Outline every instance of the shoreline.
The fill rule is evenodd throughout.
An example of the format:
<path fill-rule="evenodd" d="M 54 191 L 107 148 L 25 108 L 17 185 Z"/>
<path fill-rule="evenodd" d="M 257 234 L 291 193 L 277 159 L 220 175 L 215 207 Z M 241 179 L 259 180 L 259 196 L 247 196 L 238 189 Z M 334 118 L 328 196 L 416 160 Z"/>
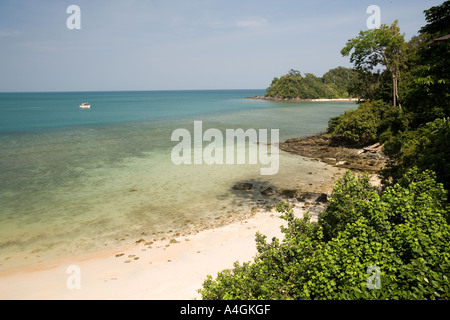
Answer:
<path fill-rule="evenodd" d="M 312 99 L 292 98 L 284 98 L 272 97 L 258 96 L 255 96 L 251 97 L 244 97 L 247 99 L 257 99 L 261 100 L 278 101 L 302 102 L 331 102 L 346 101 L 344 102 L 351 101 L 358 101 L 358 99 L 356 98 L 330 98 L 332 99 L 324 98 Z"/>
<path fill-rule="evenodd" d="M 271 211 L 259 211 L 251 217 L 214 228 L 203 230 L 195 234 L 157 241 L 150 244 L 136 243 L 117 248 L 60 258 L 35 265 L 0 272 L 0 299 L 5 300 L 19 299 L 24 300 L 76 300 L 121 299 L 181 300 L 202 299 L 198 292 L 207 274 L 214 276 L 221 270 L 232 267 L 234 261 L 242 262 L 251 261 L 256 254 L 255 235 L 258 230 L 269 238 L 276 237 L 282 239 L 280 225 L 285 225 L 285 221 L 279 218 L 281 214 L 272 209 Z M 67 283 L 72 274 L 68 271 L 70 266 L 78 266 L 80 271 L 80 289 L 69 289 Z M 295 203 L 294 211 L 299 218 L 307 210 L 301 203 Z"/>
<path fill-rule="evenodd" d="M 353 171 L 375 173 L 382 169 L 386 166 L 388 159 L 384 152 L 384 146 L 377 143 L 370 145 L 350 146 L 345 143 L 334 141 L 324 133 L 321 133 L 303 138 L 292 138 L 280 143 L 280 150 L 293 154 L 306 157 L 317 159 L 323 162 L 339 168 L 345 168 Z"/>
<path fill-rule="evenodd" d="M 23 299 L 27 300 L 42 299 L 48 300 L 83 299 L 165 299 L 171 300 L 186 299 L 201 299 L 198 290 L 208 274 L 215 277 L 219 271 L 232 267 L 235 261 L 243 262 L 251 261 L 257 252 L 255 242 L 255 235 L 257 231 L 271 239 L 275 237 L 282 239 L 281 227 L 285 222 L 273 208 L 281 199 L 293 204 L 295 216 L 300 217 L 307 211 L 312 212 L 313 219 L 317 219 L 318 213 L 324 209 L 325 203 L 318 200 L 323 194 L 317 192 L 317 186 L 311 185 L 309 190 L 315 190 L 315 193 L 300 189 L 288 190 L 284 189 L 274 190 L 267 189 L 268 193 L 267 201 L 262 205 L 242 215 L 229 219 L 225 217 L 209 224 L 199 225 L 197 229 L 190 233 L 179 232 L 165 235 L 160 239 L 147 240 L 141 239 L 126 245 L 95 252 L 63 257 L 33 265 L 0 271 L 0 299 Z M 68 289 L 67 282 L 71 275 L 67 272 L 69 266 L 79 266 L 81 289 Z M 321 135 L 297 139 L 289 139 L 280 144 L 280 149 L 286 149 L 285 143 L 293 143 L 297 147 L 301 141 L 307 141 L 316 149 L 324 148 L 314 140 Z M 336 163 L 326 162 L 320 156 L 284 150 L 317 161 L 324 162 L 324 168 L 329 165 L 341 168 L 340 162 Z M 329 180 L 334 183 L 336 177 L 330 175 Z"/>

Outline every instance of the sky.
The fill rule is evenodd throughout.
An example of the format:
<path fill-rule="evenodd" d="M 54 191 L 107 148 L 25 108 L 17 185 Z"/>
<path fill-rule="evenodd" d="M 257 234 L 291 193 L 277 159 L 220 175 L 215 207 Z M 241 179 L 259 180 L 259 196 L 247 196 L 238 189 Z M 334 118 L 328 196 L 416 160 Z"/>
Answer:
<path fill-rule="evenodd" d="M 243 89 L 266 89 L 274 77 L 278 77 L 293 69 L 321 76 L 330 69 L 338 66 L 351 67 L 348 57 L 342 57 L 340 51 L 348 40 L 367 28 L 366 21 L 372 15 L 366 12 L 369 5 L 377 5 L 380 9 L 381 23 L 390 24 L 396 19 L 407 41 L 426 23 L 423 11 L 439 4 L 444 0 L 350 0 L 344 1 L 298 0 L 75 0 L 0 0 L 0 92 L 162 90 Z M 70 4 L 80 7 L 80 29 L 69 29 L 66 21 L 73 22 L 72 11 L 66 12 Z"/>

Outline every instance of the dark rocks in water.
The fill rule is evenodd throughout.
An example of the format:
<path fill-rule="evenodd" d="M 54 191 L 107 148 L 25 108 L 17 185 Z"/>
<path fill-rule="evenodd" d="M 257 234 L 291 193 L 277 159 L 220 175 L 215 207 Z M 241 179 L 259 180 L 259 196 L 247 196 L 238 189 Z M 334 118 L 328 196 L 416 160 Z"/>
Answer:
<path fill-rule="evenodd" d="M 328 195 L 325 193 L 305 192 L 299 192 L 297 196 L 297 201 L 304 202 L 319 202 L 324 203 L 328 202 Z"/>
<path fill-rule="evenodd" d="M 285 198 L 296 198 L 297 196 L 297 190 L 286 189 L 281 191 L 280 195 Z"/>
<path fill-rule="evenodd" d="M 328 197 L 327 194 L 323 193 L 318 197 L 317 196 L 316 202 L 320 202 L 324 203 L 328 201 Z"/>
<path fill-rule="evenodd" d="M 253 184 L 249 183 L 239 183 L 235 184 L 232 188 L 232 189 L 237 190 L 250 190 L 253 186 Z"/>
<path fill-rule="evenodd" d="M 312 201 L 313 199 L 314 198 L 318 196 L 318 194 L 317 193 L 309 192 L 302 192 L 297 194 L 297 201 L 304 202 L 308 201 Z"/>
<path fill-rule="evenodd" d="M 272 189 L 274 188 L 268 187 L 265 190 L 261 191 L 260 191 L 263 196 L 268 196 L 272 195 L 276 193 L 276 190 Z"/>

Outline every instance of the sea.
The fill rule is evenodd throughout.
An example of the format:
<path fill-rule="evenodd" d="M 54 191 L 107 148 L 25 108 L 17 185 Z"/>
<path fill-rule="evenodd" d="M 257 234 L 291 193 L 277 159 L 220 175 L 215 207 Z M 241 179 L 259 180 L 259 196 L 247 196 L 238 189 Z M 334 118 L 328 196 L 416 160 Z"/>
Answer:
<path fill-rule="evenodd" d="M 330 178 L 338 173 L 337 169 L 316 161 L 279 151 L 279 171 L 272 175 L 261 175 L 262 163 L 175 164 L 172 158 L 173 148 L 180 142 L 172 140 L 172 133 L 177 129 L 185 129 L 194 135 L 194 121 L 201 121 L 203 131 L 212 128 L 225 135 L 226 129 L 278 129 L 280 141 L 295 137 L 303 137 L 325 131 L 329 119 L 357 106 L 351 101 L 321 102 L 290 102 L 247 99 L 256 95 L 262 96 L 266 90 L 249 90 L 132 91 L 114 92 L 76 92 L 0 93 L 0 270 L 29 265 L 60 257 L 108 249 L 158 237 L 166 232 L 175 232 L 224 217 L 237 216 L 244 214 L 262 202 L 261 189 L 270 186 L 278 188 L 307 188 L 311 186 L 325 186 Z M 251 182 L 255 187 L 249 192 L 232 189 L 233 185 L 240 182 Z M 91 109 L 79 109 L 81 102 L 89 102 Z M 211 142 L 203 141 L 204 147 Z"/>

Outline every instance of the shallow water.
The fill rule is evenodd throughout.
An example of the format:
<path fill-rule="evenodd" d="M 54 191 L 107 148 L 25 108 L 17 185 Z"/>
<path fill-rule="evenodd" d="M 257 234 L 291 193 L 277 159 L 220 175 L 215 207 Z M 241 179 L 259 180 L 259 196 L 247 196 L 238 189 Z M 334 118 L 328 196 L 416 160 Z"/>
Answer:
<path fill-rule="evenodd" d="M 340 170 L 315 161 L 280 152 L 279 157 L 280 166 L 277 175 L 260 176 L 261 164 L 217 164 L 175 165 L 171 160 L 171 150 L 178 142 L 171 142 L 171 133 L 178 128 L 185 128 L 193 133 L 193 120 L 202 120 L 203 129 L 216 128 L 225 133 L 225 129 L 250 128 L 279 129 L 281 140 L 292 137 L 311 135 L 326 129 L 328 118 L 356 106 L 349 102 L 284 103 L 249 99 L 243 97 L 261 94 L 258 90 L 249 91 L 223 91 L 108 93 L 72 93 L 0 94 L 0 204 L 0 269 L 33 263 L 60 256 L 97 250 L 157 236 L 159 231 L 178 230 L 220 217 L 238 216 L 261 203 L 260 188 L 270 186 L 307 189 L 313 186 L 328 188 L 331 179 Z M 231 187 L 242 180 L 256 184 L 253 192 L 234 191 Z M 76 107 L 89 96 L 92 110 L 80 110 Z"/>

